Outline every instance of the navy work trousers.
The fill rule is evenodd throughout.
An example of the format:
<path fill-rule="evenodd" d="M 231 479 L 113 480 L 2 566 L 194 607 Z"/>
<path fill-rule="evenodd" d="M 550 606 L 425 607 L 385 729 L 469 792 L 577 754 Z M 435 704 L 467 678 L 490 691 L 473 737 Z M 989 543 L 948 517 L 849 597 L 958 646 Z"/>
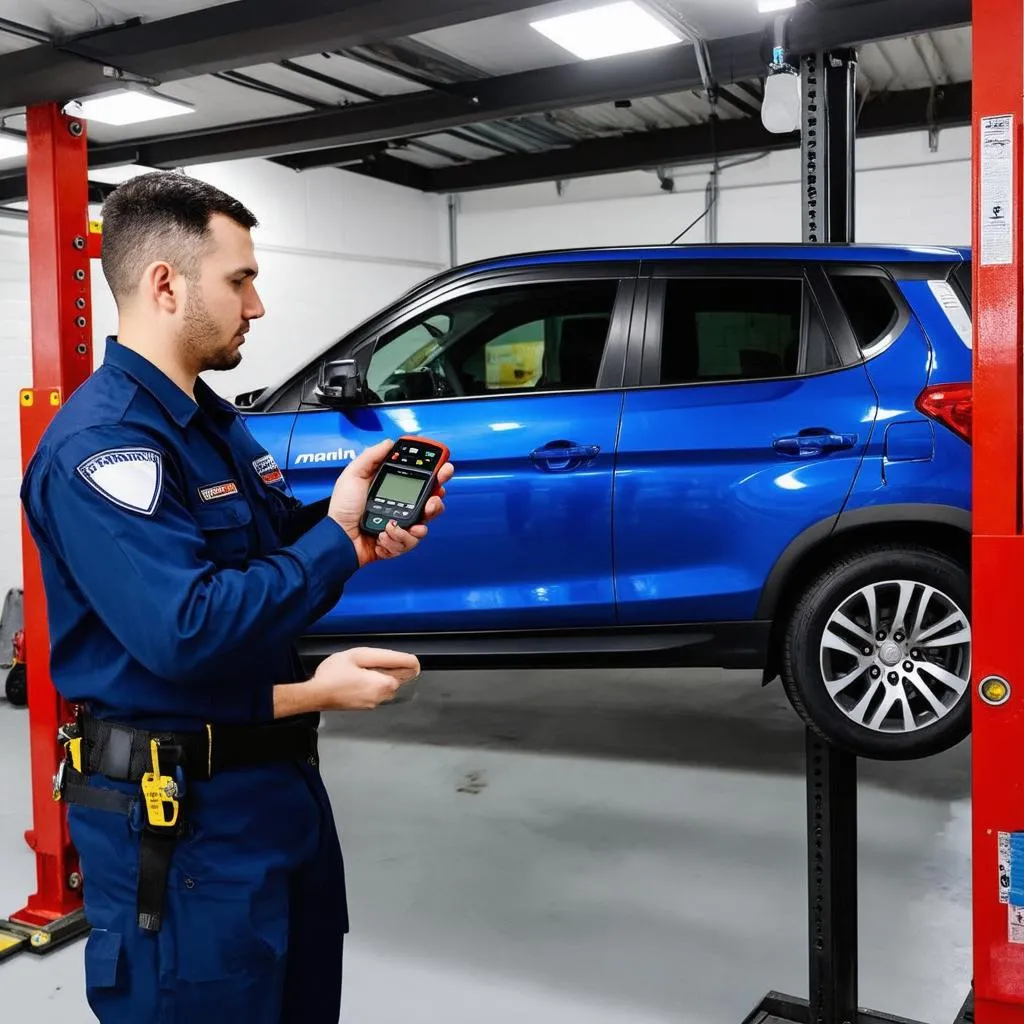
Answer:
<path fill-rule="evenodd" d="M 309 765 L 280 764 L 227 771 L 209 781 L 190 784 L 184 805 L 191 829 L 176 845 L 168 879 L 162 926 L 157 934 L 144 931 L 137 926 L 137 891 L 140 834 L 138 817 L 71 805 L 68 826 L 82 864 L 86 918 L 92 927 L 84 952 L 88 1003 L 102 1024 L 224 1024 L 235 1020 L 253 1024 L 337 1024 L 340 1012 L 343 943 L 348 924 L 342 853 L 328 797 L 318 771 Z M 94 775 L 89 784 L 131 793 L 138 788 Z"/>

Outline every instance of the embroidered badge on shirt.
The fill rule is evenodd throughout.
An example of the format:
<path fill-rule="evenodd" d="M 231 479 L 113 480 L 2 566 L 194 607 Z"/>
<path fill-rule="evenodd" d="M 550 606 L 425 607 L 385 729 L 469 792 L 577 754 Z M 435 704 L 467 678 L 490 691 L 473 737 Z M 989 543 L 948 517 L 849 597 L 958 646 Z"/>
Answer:
<path fill-rule="evenodd" d="M 205 487 L 199 488 L 199 495 L 204 502 L 209 502 L 222 499 L 238 493 L 238 485 L 233 481 L 227 481 Z"/>
<path fill-rule="evenodd" d="M 144 448 L 120 448 L 106 450 L 95 454 L 78 465 L 77 472 L 90 486 L 105 498 L 119 507 L 151 516 L 158 506 L 163 484 L 162 455 L 156 450 Z"/>
<path fill-rule="evenodd" d="M 273 455 L 266 453 L 252 462 L 256 472 L 264 482 L 269 485 L 277 484 L 283 481 L 283 475 Z"/>

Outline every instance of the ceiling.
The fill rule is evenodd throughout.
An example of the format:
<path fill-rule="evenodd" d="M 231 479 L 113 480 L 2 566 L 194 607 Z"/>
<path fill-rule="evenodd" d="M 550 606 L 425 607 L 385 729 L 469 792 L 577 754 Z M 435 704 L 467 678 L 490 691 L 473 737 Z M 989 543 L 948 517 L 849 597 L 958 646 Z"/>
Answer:
<path fill-rule="evenodd" d="M 685 38 L 679 45 L 639 54 L 581 62 L 531 27 L 530 21 L 599 5 L 603 0 L 360 0 L 337 12 L 337 0 L 115 0 L 0 0 L 0 113 L 8 130 L 23 130 L 26 104 L 82 98 L 116 87 L 115 74 L 143 79 L 165 94 L 194 104 L 195 114 L 125 127 L 90 123 L 90 165 L 98 181 L 104 169 L 129 163 L 172 168 L 246 156 L 267 157 L 298 169 L 332 165 L 428 191 L 447 192 L 707 160 L 715 156 L 797 145 L 798 135 L 771 136 L 761 126 L 760 109 L 774 17 L 758 13 L 756 0 L 640 0 Z M 859 133 L 870 134 L 970 123 L 970 0 L 800 0 L 787 25 L 791 59 L 816 49 L 858 48 Z M 0 203 L 24 199 L 24 166 L 0 162 Z"/>

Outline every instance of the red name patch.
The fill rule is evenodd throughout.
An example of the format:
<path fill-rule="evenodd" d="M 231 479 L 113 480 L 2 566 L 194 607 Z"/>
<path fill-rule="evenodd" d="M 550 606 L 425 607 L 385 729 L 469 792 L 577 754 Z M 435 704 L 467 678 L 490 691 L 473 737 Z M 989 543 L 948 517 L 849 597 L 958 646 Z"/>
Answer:
<path fill-rule="evenodd" d="M 199 489 L 199 495 L 204 502 L 209 502 L 225 498 L 238 493 L 238 488 L 236 483 L 232 481 L 227 481 Z"/>

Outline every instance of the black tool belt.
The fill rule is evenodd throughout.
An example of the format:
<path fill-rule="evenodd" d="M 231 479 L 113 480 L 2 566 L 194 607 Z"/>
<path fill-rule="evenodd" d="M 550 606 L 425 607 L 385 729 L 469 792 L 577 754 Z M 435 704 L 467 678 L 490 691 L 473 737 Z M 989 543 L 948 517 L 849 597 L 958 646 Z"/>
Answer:
<path fill-rule="evenodd" d="M 53 798 L 73 804 L 131 816 L 141 809 L 140 863 L 137 896 L 138 925 L 146 931 L 159 932 L 170 864 L 175 843 L 189 827 L 183 812 L 188 785 L 197 781 L 207 781 L 220 772 L 289 760 L 318 765 L 317 736 L 318 716 L 303 716 L 259 726 L 207 726 L 200 732 L 152 732 L 83 715 L 75 723 L 62 728 L 59 735 L 66 752 L 54 781 Z M 97 773 L 114 781 L 139 783 L 139 792 L 133 795 L 89 786 L 87 779 Z"/>

